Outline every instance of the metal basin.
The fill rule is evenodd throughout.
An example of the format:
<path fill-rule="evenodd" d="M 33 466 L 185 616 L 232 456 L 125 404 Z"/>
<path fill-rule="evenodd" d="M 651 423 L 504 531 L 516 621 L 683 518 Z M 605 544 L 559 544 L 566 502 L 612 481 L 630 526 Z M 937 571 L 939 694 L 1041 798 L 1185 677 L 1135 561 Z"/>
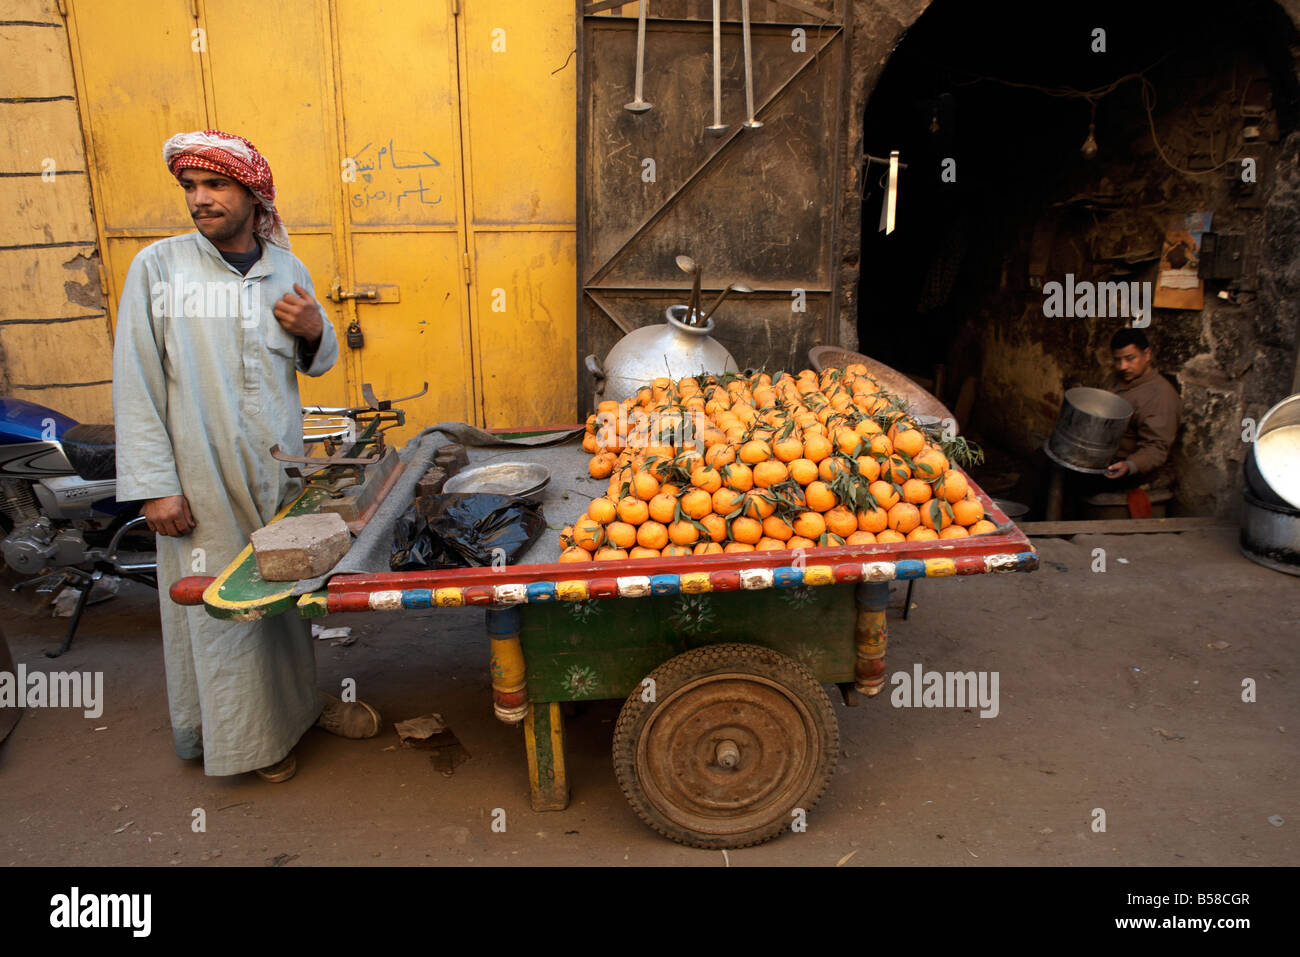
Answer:
<path fill-rule="evenodd" d="M 1045 444 L 1045 452 L 1056 463 L 1076 471 L 1095 474 L 1103 472 L 1112 462 L 1134 409 L 1127 401 L 1111 392 L 1094 388 L 1076 387 L 1066 392 L 1054 431 Z"/>
<path fill-rule="evenodd" d="M 1258 500 L 1247 488 L 1243 491 L 1244 505 L 1243 519 L 1240 537 L 1240 549 L 1247 558 L 1261 565 L 1288 574 L 1300 576 L 1300 511 L 1286 506 L 1277 506 Z"/>
<path fill-rule="evenodd" d="M 1260 421 L 1257 437 L 1246 459 L 1245 471 L 1248 488 L 1256 498 L 1268 504 L 1300 508 L 1300 393 L 1284 399 L 1269 410 Z"/>
<path fill-rule="evenodd" d="M 513 462 L 501 462 L 464 469 L 448 480 L 443 487 L 444 493 L 488 493 L 512 496 L 530 495 L 542 490 L 550 481 L 549 469 L 535 463 Z"/>

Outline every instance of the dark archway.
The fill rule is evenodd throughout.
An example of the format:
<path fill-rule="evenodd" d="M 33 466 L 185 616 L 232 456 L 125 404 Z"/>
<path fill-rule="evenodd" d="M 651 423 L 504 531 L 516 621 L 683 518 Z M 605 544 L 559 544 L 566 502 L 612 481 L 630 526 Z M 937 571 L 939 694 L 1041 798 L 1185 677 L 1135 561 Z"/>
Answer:
<path fill-rule="evenodd" d="M 1267 310 L 1270 262 L 1264 236 L 1271 172 L 1300 120 L 1300 90 L 1288 49 L 1296 35 L 1289 16 L 1272 1 L 1229 3 L 1195 0 L 1174 10 L 1163 5 L 1104 2 L 1070 6 L 1023 2 L 1000 3 L 993 17 L 986 5 L 936 0 L 912 26 L 890 59 L 865 109 L 863 151 L 880 157 L 898 148 L 909 168 L 903 174 L 896 233 L 879 233 L 882 166 L 866 168 L 857 331 L 861 351 L 924 380 L 944 366 L 943 399 L 954 404 L 963 380 L 974 378 L 982 390 L 970 424 L 978 434 L 1028 467 L 1037 434 L 1049 431 L 1064 388 L 1077 381 L 1093 384 L 1104 371 L 1105 343 L 1123 320 L 1048 321 L 1043 318 L 1041 284 L 1067 272 L 1094 280 L 1154 280 L 1160 239 L 1168 216 L 1199 210 L 1215 212 L 1215 228 L 1247 236 L 1251 256 L 1243 278 L 1207 288 L 1207 306 L 1198 311 L 1158 311 L 1153 329 L 1162 367 L 1204 413 L 1189 413 L 1180 455 L 1222 459 L 1223 467 L 1182 487 L 1191 510 L 1225 510 L 1241 442 L 1222 420 L 1272 394 L 1283 377 L 1289 385 L 1294 345 Z M 1233 157 L 1252 155 L 1266 172 L 1249 189 L 1231 181 Z M 1090 160 L 1080 151 L 1094 122 L 1097 153 Z M 1105 52 L 1092 51 L 1095 28 L 1105 29 Z M 1222 166 L 1194 177 L 1175 172 L 1170 165 L 1198 171 Z M 1210 298 L 1225 289 L 1229 302 Z"/>

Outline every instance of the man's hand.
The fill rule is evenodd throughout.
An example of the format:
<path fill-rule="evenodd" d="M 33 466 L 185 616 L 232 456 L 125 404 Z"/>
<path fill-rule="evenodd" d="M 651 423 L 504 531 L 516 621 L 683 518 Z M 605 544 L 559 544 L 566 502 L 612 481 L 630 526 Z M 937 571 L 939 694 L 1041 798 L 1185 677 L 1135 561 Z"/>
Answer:
<path fill-rule="evenodd" d="M 143 509 L 147 525 L 150 530 L 166 536 L 181 537 L 186 535 L 195 528 L 197 524 L 193 518 L 186 498 L 182 495 L 151 499 L 146 501 Z"/>
<path fill-rule="evenodd" d="M 1127 460 L 1118 460 L 1107 467 L 1105 474 L 1107 478 L 1116 479 L 1132 474 L 1133 470 L 1130 464 Z"/>
<path fill-rule="evenodd" d="M 296 293 L 287 293 L 274 304 L 273 311 L 276 319 L 287 332 L 304 340 L 310 348 L 317 346 L 321 338 L 323 329 L 322 308 L 310 293 L 296 283 L 293 287 Z"/>

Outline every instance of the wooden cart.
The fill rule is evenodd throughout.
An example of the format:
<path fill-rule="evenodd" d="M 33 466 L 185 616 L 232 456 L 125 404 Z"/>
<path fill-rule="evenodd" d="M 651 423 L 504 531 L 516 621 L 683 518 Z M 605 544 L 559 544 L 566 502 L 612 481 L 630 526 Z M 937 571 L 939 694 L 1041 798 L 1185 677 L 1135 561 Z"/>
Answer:
<path fill-rule="evenodd" d="M 478 606 L 485 608 L 495 715 L 504 722 L 524 725 L 532 808 L 561 811 L 569 804 L 562 703 L 603 699 L 626 699 L 614 731 L 614 770 L 624 794 L 642 819 L 665 836 L 690 846 L 719 849 L 759 844 L 789 827 L 799 808 L 808 811 L 827 786 L 839 754 L 837 722 L 824 686 L 838 685 L 850 706 L 885 689 L 886 613 L 891 581 L 1034 570 L 1038 557 L 1025 537 L 979 488 L 975 490 L 1000 533 L 962 539 L 626 561 L 528 564 L 504 567 L 334 576 L 325 589 L 293 598 L 286 589 L 258 613 L 273 613 L 294 607 L 304 618 L 351 612 Z M 237 600 L 240 587 L 226 570 L 224 598 L 214 579 L 184 579 L 171 589 L 173 600 L 204 605 L 218 617 L 257 617 Z M 586 454 L 571 442 L 573 471 L 585 471 Z M 527 461 L 530 451 L 512 449 L 512 456 Z"/>

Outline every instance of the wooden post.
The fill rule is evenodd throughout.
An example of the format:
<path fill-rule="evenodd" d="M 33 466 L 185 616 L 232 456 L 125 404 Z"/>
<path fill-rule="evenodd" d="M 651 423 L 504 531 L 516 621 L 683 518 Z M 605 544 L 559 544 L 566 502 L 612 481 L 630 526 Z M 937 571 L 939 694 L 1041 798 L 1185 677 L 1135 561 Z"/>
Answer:
<path fill-rule="evenodd" d="M 524 726 L 530 787 L 530 800 L 533 811 L 564 810 L 569 804 L 569 788 L 565 763 L 563 716 L 559 702 L 529 703 Z"/>
<path fill-rule="evenodd" d="M 873 697 L 883 690 L 885 682 L 885 657 L 887 640 L 886 614 L 889 598 L 889 582 L 859 582 L 855 589 L 855 600 L 858 607 L 858 613 L 855 631 L 857 658 L 855 666 L 855 689 Z"/>
<path fill-rule="evenodd" d="M 498 719 L 508 724 L 517 724 L 525 719 L 528 708 L 525 668 L 519 633 L 521 617 L 518 609 L 513 607 L 487 609 L 487 626 L 491 647 L 490 671 L 493 688 L 494 712 Z"/>

